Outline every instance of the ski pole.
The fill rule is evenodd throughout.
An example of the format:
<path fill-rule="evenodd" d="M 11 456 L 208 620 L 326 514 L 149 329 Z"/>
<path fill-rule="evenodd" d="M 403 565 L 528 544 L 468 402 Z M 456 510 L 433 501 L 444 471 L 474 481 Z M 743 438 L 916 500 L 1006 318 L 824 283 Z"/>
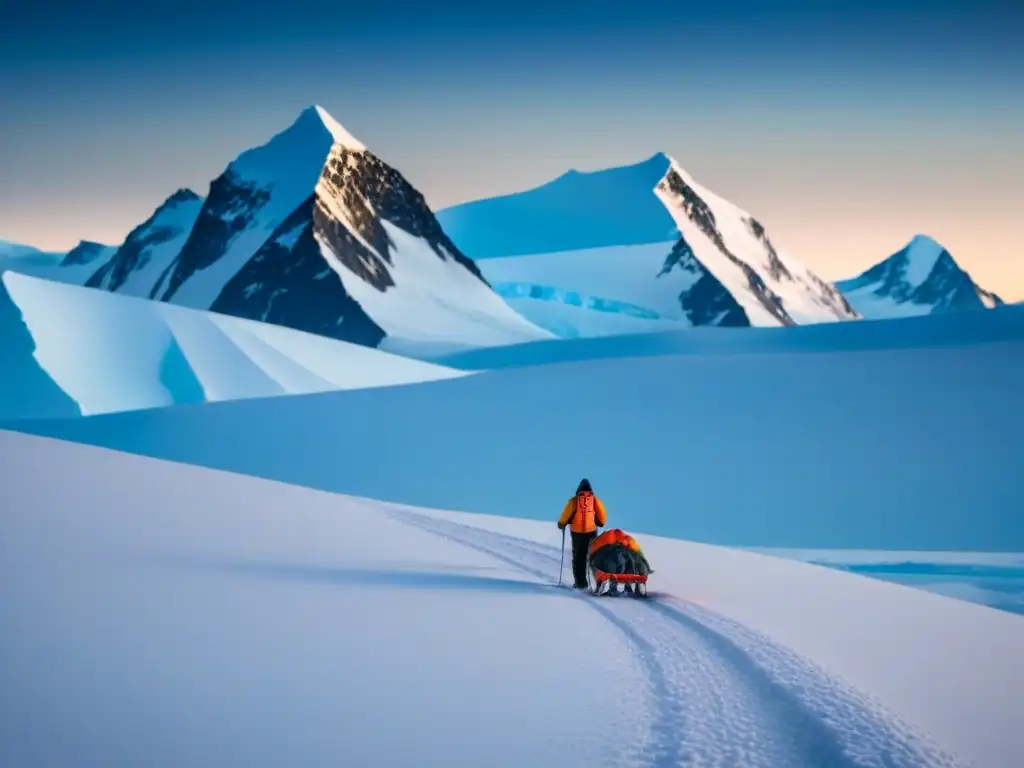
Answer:
<path fill-rule="evenodd" d="M 558 585 L 561 586 L 562 582 L 564 566 L 565 535 L 565 529 L 563 526 L 562 531 L 561 556 L 560 565 L 560 570 L 559 574 Z"/>

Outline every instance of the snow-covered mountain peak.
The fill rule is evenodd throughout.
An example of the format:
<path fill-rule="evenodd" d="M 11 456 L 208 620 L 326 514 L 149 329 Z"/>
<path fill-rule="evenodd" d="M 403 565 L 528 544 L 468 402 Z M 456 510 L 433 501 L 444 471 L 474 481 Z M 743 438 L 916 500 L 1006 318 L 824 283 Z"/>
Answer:
<path fill-rule="evenodd" d="M 300 120 L 316 118 L 320 124 L 332 137 L 334 142 L 354 151 L 365 151 L 367 147 L 349 132 L 331 115 L 319 104 L 306 109 L 300 116 Z"/>
<path fill-rule="evenodd" d="M 491 267 L 489 259 L 578 253 L 593 249 L 607 249 L 592 259 L 583 259 L 578 275 L 564 274 L 552 265 L 566 262 L 563 258 L 523 261 L 520 267 L 493 265 L 493 275 L 503 291 L 528 292 L 532 303 L 538 295 L 585 295 L 607 307 L 628 305 L 660 320 L 697 325 L 777 325 L 855 319 L 857 315 L 839 292 L 773 245 L 764 226 L 748 213 L 703 186 L 672 156 L 659 151 L 634 164 L 587 172 L 572 171 L 538 187 L 518 193 L 459 205 L 440 212 L 437 217 L 460 249 L 480 262 L 486 274 Z M 596 259 L 622 260 L 611 282 L 602 282 Z M 530 318 L 540 322 L 547 307 L 540 307 Z M 629 248 L 614 256 L 609 249 Z M 652 253 L 657 265 L 644 261 Z M 580 329 L 572 321 L 564 328 Z"/>
<path fill-rule="evenodd" d="M 200 195 L 188 188 L 180 188 L 169 197 L 161 207 L 174 206 L 186 203 L 198 201 L 202 199 Z"/>
<path fill-rule="evenodd" d="M 85 240 L 81 240 L 75 247 L 68 251 L 61 263 L 61 267 L 84 265 L 91 263 L 104 256 L 109 256 L 116 250 L 116 246 L 109 246 L 101 243 Z"/>
<path fill-rule="evenodd" d="M 180 250 L 185 242 L 205 200 L 189 188 L 179 188 L 158 207 L 149 218 L 130 232 L 124 241 L 112 256 L 87 279 L 86 286 L 144 298 L 153 298 L 164 283 Z"/>
<path fill-rule="evenodd" d="M 873 318 L 920 315 L 956 309 L 992 308 L 1004 304 L 999 296 L 979 287 L 943 245 L 928 235 L 917 234 L 902 248 L 856 277 L 836 284 L 863 316 Z"/>
<path fill-rule="evenodd" d="M 747 212 L 698 183 L 675 159 L 667 156 L 668 170 L 655 187 L 655 193 L 675 220 L 681 237 L 666 260 L 662 275 L 677 267 L 694 275 L 701 274 L 718 283 L 731 295 L 735 305 L 727 312 L 722 309 L 718 316 L 738 319 L 740 309 L 752 325 L 789 325 L 803 323 L 855 319 L 857 314 L 840 293 L 816 276 L 801 263 L 777 250 L 762 224 Z M 725 306 L 716 301 L 716 307 Z"/>
<path fill-rule="evenodd" d="M 916 234 L 905 248 L 904 279 L 909 286 L 916 288 L 926 281 L 944 253 L 949 254 L 942 245 L 929 236 L 922 234 Z"/>
<path fill-rule="evenodd" d="M 126 293 L 127 277 L 146 265 L 147 297 L 184 306 L 273 323 L 374 347 L 387 338 L 465 347 L 551 337 L 510 309 L 483 278 L 475 264 L 449 240 L 423 198 L 400 173 L 354 138 L 320 105 L 305 108 L 291 124 L 260 145 L 242 152 L 212 181 L 205 200 L 186 193 L 193 214 L 164 260 L 144 254 L 149 237 L 93 281 L 100 287 Z"/>
<path fill-rule="evenodd" d="M 267 142 L 243 152 L 229 165 L 227 172 L 244 185 L 271 191 L 298 190 L 307 193 L 314 187 L 333 149 L 360 153 L 366 151 L 366 146 L 353 136 L 321 106 L 313 105 L 303 110 L 289 126 L 271 137 Z"/>

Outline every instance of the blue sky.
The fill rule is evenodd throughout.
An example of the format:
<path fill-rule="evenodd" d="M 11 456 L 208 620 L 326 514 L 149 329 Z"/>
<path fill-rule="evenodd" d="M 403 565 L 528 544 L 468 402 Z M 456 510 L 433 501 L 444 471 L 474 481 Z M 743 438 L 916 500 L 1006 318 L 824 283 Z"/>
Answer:
<path fill-rule="evenodd" d="M 462 3 L 235 2 L 130 3 L 115 0 L 87 5 L 13 4 L 0 30 L 0 237 L 55 248 L 68 247 L 82 237 L 116 243 L 179 186 L 201 192 L 235 155 L 284 127 L 308 104 L 320 103 L 365 143 L 406 174 L 435 207 L 534 186 L 572 168 L 589 169 L 642 160 L 659 149 L 676 157 L 699 181 L 760 217 L 780 244 L 827 278 L 845 277 L 890 254 L 918 231 L 936 236 L 985 286 L 1024 299 L 1024 137 L 1024 12 L 1010 3 L 810 2 L 524 2 L 471 8 Z"/>

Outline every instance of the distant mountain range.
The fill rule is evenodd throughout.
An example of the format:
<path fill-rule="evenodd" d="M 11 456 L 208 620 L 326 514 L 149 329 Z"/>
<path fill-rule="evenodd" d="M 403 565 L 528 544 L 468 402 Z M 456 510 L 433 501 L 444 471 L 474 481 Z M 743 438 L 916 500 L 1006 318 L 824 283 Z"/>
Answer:
<path fill-rule="evenodd" d="M 777 250 L 761 222 L 699 184 L 674 159 L 660 153 L 635 165 L 587 173 L 572 171 L 541 187 L 516 194 L 474 202 L 440 211 L 437 218 L 468 255 L 479 260 L 482 272 L 520 313 L 562 335 L 590 335 L 708 325 L 741 326 L 773 326 L 856 319 L 858 315 L 839 292 L 790 256 Z M 586 310 L 596 310 L 618 317 L 603 319 Z"/>
<path fill-rule="evenodd" d="M 790 255 L 777 250 L 762 222 L 699 184 L 674 159 L 659 153 L 641 163 L 589 173 L 572 171 L 536 189 L 456 206 L 435 213 L 402 175 L 358 141 L 322 108 L 314 105 L 266 143 L 242 153 L 211 183 L 206 197 L 184 188 L 175 192 L 117 246 L 84 241 L 63 255 L 0 241 L 0 266 L 51 279 L 266 322 L 373 347 L 451 351 L 563 336 L 601 335 L 697 326 L 777 326 L 899 316 L 998 306 L 1003 300 L 976 285 L 944 248 L 923 235 L 856 278 L 830 286 Z"/>
<path fill-rule="evenodd" d="M 266 143 L 241 153 L 212 183 L 205 198 L 188 189 L 178 190 L 104 258 L 97 252 L 87 277 L 63 271 L 72 263 L 70 253 L 62 267 L 28 269 L 33 275 L 283 326 L 372 347 L 410 345 L 454 350 L 552 337 L 516 313 L 491 288 L 473 263 L 446 236 L 420 193 L 397 172 L 353 137 L 324 110 L 314 105 Z"/>

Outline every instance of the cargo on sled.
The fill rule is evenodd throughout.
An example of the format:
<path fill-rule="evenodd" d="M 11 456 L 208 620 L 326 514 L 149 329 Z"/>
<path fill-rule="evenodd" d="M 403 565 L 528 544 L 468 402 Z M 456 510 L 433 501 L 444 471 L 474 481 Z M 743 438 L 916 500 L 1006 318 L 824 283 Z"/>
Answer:
<path fill-rule="evenodd" d="M 589 548 L 587 567 L 588 589 L 592 594 L 603 595 L 610 593 L 619 594 L 625 593 L 640 597 L 646 596 L 648 576 L 653 572 L 638 542 L 632 537 L 620 529 L 612 529 L 604 532 L 595 538 Z"/>

